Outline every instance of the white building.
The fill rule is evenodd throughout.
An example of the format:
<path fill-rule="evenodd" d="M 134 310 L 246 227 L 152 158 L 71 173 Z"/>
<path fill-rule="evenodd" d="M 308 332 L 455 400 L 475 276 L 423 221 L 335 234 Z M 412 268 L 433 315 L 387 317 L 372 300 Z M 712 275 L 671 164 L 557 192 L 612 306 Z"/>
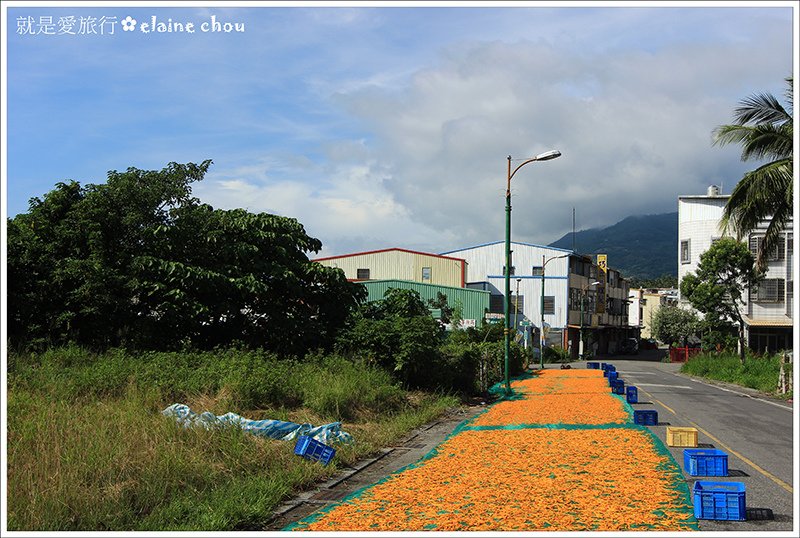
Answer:
<path fill-rule="evenodd" d="M 746 327 L 748 346 L 756 351 L 792 349 L 793 257 L 793 222 L 790 220 L 776 251 L 769 259 L 765 278 L 757 289 L 750 290 L 741 308 Z M 685 275 L 696 272 L 701 254 L 709 248 L 713 242 L 723 236 L 720 225 L 722 215 L 729 196 L 721 194 L 716 186 L 710 186 L 706 195 L 692 196 L 679 196 L 678 201 L 678 269 L 679 287 Z M 766 229 L 766 222 L 745 239 L 754 255 Z M 689 307 L 684 298 L 680 297 L 681 306 Z"/>
<path fill-rule="evenodd" d="M 578 355 L 580 330 L 583 326 L 588 349 L 596 349 L 598 353 L 615 352 L 617 344 L 629 335 L 627 306 L 628 294 L 627 281 L 620 276 L 618 271 L 596 264 L 591 257 L 573 253 L 569 250 L 512 241 L 511 296 L 511 317 L 517 321 L 516 326 L 524 324 L 534 328 L 533 341 L 538 345 L 544 302 L 544 325 L 547 345 L 556 345 L 572 350 L 573 357 Z M 441 254 L 467 260 L 467 286 L 490 291 L 490 313 L 498 315 L 504 313 L 505 242 L 499 241 L 443 253 Z M 600 285 L 591 286 L 594 281 Z"/>

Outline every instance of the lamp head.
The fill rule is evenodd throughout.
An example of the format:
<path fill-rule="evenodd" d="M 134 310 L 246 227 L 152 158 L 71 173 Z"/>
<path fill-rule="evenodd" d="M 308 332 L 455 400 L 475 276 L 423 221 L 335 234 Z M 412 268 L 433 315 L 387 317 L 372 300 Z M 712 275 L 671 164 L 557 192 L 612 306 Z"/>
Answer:
<path fill-rule="evenodd" d="M 533 158 L 537 161 L 542 161 L 551 160 L 557 158 L 561 156 L 561 152 L 557 150 L 551 150 L 540 154 Z"/>

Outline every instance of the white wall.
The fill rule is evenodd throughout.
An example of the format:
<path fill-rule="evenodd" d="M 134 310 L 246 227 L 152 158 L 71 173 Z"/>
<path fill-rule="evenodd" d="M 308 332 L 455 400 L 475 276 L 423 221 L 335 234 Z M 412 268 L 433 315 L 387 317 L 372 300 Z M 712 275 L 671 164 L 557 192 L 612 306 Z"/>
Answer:
<path fill-rule="evenodd" d="M 538 328 L 541 324 L 541 312 L 542 280 L 541 276 L 533 276 L 533 266 L 542 267 L 542 255 L 547 261 L 545 271 L 545 295 L 555 297 L 555 315 L 545 315 L 545 322 L 555 329 L 565 328 L 568 312 L 568 257 L 549 260 L 555 256 L 569 255 L 571 251 L 521 243 L 512 242 L 512 265 L 515 269 L 515 274 L 511 276 L 511 295 L 516 297 L 517 279 L 521 279 L 519 283 L 519 294 L 524 297 L 523 314 Z M 503 267 L 505 263 L 505 242 L 499 242 L 446 252 L 441 255 L 467 259 L 467 283 L 488 281 L 493 288 L 491 293 L 504 295 L 504 282 Z"/>

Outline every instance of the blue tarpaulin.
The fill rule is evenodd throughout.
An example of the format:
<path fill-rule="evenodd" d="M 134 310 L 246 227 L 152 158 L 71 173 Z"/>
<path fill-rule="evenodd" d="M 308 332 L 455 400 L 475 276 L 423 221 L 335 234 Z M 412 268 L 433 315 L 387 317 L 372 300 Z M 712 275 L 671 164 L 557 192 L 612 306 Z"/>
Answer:
<path fill-rule="evenodd" d="M 206 429 L 229 426 L 237 426 L 244 430 L 257 435 L 280 440 L 292 440 L 301 435 L 306 435 L 328 445 L 335 442 L 352 442 L 352 436 L 346 432 L 342 431 L 340 422 L 335 422 L 315 427 L 308 423 L 303 424 L 274 420 L 250 420 L 230 412 L 219 416 L 207 411 L 200 414 L 195 413 L 187 405 L 175 403 L 163 410 L 162 414 L 169 417 L 174 417 L 178 423 L 187 428 L 200 426 Z"/>

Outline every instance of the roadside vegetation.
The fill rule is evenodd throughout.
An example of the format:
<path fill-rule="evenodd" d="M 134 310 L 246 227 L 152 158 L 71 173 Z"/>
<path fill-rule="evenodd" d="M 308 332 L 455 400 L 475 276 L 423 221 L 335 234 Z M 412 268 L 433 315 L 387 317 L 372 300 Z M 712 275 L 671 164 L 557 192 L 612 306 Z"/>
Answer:
<path fill-rule="evenodd" d="M 261 352 L 233 350 L 189 353 L 170 352 L 137 354 L 118 349 L 96 354 L 74 346 L 35 354 L 12 354 L 9 358 L 8 419 L 8 527 L 14 530 L 259 530 L 281 500 L 372 453 L 458 404 L 458 398 L 440 393 L 403 390 L 383 369 L 357 364 L 336 355 L 312 357 L 301 363 Z M 293 455 L 294 443 L 258 437 L 235 428 L 209 430 L 183 428 L 160 412 L 174 402 L 186 403 L 194 410 L 221 414 L 231 411 L 253 419 L 274 419 L 318 425 L 341 420 L 353 443 L 336 445 L 337 455 L 327 467 Z"/>
<path fill-rule="evenodd" d="M 681 368 L 682 373 L 714 380 L 731 383 L 750 388 L 778 397 L 791 399 L 793 395 L 790 384 L 787 394 L 781 394 L 777 391 L 780 374 L 780 368 L 783 358 L 781 354 L 757 356 L 749 352 L 743 365 L 737 352 L 724 351 L 718 354 L 713 352 L 703 353 L 689 359 Z M 783 366 L 786 375 L 792 375 L 792 364 L 788 363 Z"/>

